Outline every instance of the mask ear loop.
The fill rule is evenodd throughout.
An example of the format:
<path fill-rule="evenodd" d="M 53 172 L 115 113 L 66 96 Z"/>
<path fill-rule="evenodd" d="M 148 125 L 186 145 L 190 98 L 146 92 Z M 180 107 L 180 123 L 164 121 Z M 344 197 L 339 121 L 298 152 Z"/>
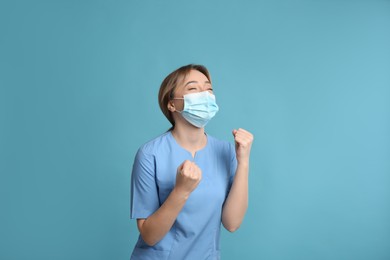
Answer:
<path fill-rule="evenodd" d="M 175 98 L 174 95 L 174 89 L 172 89 L 169 96 L 170 96 L 170 100 L 172 101 L 173 100 L 178 100 L 176 99 L 180 100 L 184 100 L 184 98 Z M 175 112 L 177 112 L 181 114 L 183 112 L 184 108 L 184 106 L 182 111 L 180 111 L 175 108 Z"/>
<path fill-rule="evenodd" d="M 171 101 L 174 100 L 184 100 L 184 98 L 173 98 L 172 96 Z M 183 111 L 184 110 L 180 111 L 175 108 L 175 112 L 182 113 Z"/>

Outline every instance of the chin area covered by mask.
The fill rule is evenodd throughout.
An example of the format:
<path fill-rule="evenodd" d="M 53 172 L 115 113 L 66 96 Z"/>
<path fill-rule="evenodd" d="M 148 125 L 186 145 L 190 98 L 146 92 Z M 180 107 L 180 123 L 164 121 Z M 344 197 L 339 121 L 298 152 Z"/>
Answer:
<path fill-rule="evenodd" d="M 176 99 L 184 99 L 184 107 L 182 111 L 176 111 L 182 114 L 182 115 L 188 122 L 197 127 L 200 128 L 204 127 L 215 115 L 218 112 L 219 108 L 216 103 L 215 96 L 207 91 L 193 93 L 184 95 L 184 98 L 173 98 Z"/>

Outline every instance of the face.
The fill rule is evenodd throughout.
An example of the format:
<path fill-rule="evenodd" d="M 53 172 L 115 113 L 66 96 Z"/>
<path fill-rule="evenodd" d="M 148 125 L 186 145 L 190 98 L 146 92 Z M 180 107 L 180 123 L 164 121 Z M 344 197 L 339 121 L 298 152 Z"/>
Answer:
<path fill-rule="evenodd" d="M 184 95 L 198 92 L 209 91 L 213 95 L 213 89 L 211 83 L 206 76 L 202 73 L 196 70 L 191 70 L 182 83 L 176 87 L 174 94 L 174 98 L 183 98 Z M 174 99 L 168 103 L 168 108 L 172 113 L 175 109 L 181 111 L 184 106 L 184 100 L 180 99 Z"/>

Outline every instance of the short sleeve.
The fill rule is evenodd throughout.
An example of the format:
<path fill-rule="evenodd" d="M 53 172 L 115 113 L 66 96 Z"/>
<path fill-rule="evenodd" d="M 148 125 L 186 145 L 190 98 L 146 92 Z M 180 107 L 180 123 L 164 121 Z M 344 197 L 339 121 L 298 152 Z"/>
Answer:
<path fill-rule="evenodd" d="M 132 219 L 139 218 L 147 218 L 156 211 L 159 207 L 158 190 L 156 185 L 155 174 L 155 163 L 154 156 L 144 153 L 140 148 L 135 157 L 132 171 L 131 180 L 131 210 L 130 215 Z"/>
<path fill-rule="evenodd" d="M 236 157 L 235 148 L 233 144 L 231 143 L 229 143 L 230 152 L 229 156 L 230 162 L 230 173 L 229 171 L 230 176 L 229 180 L 228 191 L 229 192 L 233 182 L 237 167 L 237 161 Z"/>

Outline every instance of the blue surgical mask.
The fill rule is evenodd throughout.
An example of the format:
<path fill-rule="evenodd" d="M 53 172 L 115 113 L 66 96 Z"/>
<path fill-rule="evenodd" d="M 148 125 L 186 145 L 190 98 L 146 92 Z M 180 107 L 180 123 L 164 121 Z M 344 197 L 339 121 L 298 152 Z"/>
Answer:
<path fill-rule="evenodd" d="M 188 122 L 197 127 L 200 128 L 204 127 L 215 115 L 218 112 L 219 108 L 216 102 L 214 95 L 207 91 L 202 91 L 204 92 L 199 92 L 195 93 L 187 94 L 183 96 L 185 98 L 173 98 L 176 99 L 184 99 L 184 107 L 182 111 L 176 111 L 182 114 L 182 115 Z"/>

